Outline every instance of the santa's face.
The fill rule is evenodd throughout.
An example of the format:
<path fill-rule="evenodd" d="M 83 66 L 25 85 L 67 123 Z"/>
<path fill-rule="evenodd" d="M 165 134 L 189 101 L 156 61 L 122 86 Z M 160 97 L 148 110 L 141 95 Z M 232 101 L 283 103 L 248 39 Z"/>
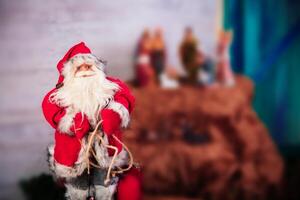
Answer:
<path fill-rule="evenodd" d="M 96 75 L 95 70 L 93 69 L 91 64 L 84 63 L 76 67 L 75 71 L 75 75 L 73 76 L 77 77 L 81 77 L 85 78 L 86 77 L 90 77 Z"/>
<path fill-rule="evenodd" d="M 68 61 L 64 66 L 62 73 L 65 78 L 65 82 L 67 82 L 72 79 L 77 78 L 85 78 L 94 76 L 100 73 L 102 73 L 103 75 L 104 64 L 100 61 L 94 56 L 90 54 L 81 54 L 75 56 Z"/>

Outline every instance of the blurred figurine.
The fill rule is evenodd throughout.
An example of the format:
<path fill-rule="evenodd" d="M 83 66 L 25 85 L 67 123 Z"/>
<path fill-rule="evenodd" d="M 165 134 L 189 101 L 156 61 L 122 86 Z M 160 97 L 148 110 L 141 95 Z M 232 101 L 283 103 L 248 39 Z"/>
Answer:
<path fill-rule="evenodd" d="M 179 83 L 178 78 L 179 80 L 179 75 L 176 69 L 172 67 L 167 67 L 164 71 L 160 76 L 160 84 L 162 88 L 170 89 L 174 89 L 179 87 Z"/>
<path fill-rule="evenodd" d="M 55 144 L 49 147 L 49 165 L 56 177 L 65 179 L 66 193 L 67 200 L 81 200 L 94 197 L 98 200 L 103 199 L 112 199 L 115 192 L 117 191 L 117 199 L 124 200 L 132 199 L 137 200 L 141 199 L 140 184 L 139 176 L 137 170 L 133 168 L 123 174 L 122 178 L 116 176 L 107 184 L 103 181 L 108 165 L 112 164 L 113 168 L 123 167 L 128 165 L 128 153 L 120 142 L 122 133 L 120 127 L 127 127 L 130 119 L 130 115 L 134 106 L 134 98 L 131 94 L 128 87 L 124 83 L 117 79 L 106 76 L 103 62 L 94 56 L 85 44 L 82 42 L 72 47 L 58 63 L 57 68 L 59 72 L 59 79 L 56 88 L 52 89 L 44 98 L 42 103 L 42 107 L 45 118 L 55 130 Z M 86 149 L 90 144 L 95 151 L 97 159 L 101 160 L 100 168 L 92 168 L 94 173 L 92 174 L 93 180 L 91 186 L 89 176 L 87 176 L 87 168 L 89 165 Z M 101 145 L 97 142 L 87 143 L 89 135 L 96 125 L 100 123 L 100 119 L 104 135 L 102 136 L 105 142 Z M 111 157 L 116 151 L 117 156 L 114 163 Z M 112 146 L 115 150 L 106 148 L 108 145 Z"/>
<path fill-rule="evenodd" d="M 151 65 L 150 57 L 151 47 L 151 39 L 150 34 L 148 29 L 146 29 L 143 33 L 141 38 L 138 44 L 138 46 L 136 54 L 136 64 L 135 62 L 136 68 L 136 77 L 137 85 L 143 87 L 155 84 L 155 73 Z"/>
<path fill-rule="evenodd" d="M 220 33 L 216 51 L 217 72 L 217 78 L 218 82 L 222 85 L 229 86 L 233 86 L 235 83 L 234 75 L 232 71 L 230 63 L 229 48 L 231 44 L 232 37 L 232 33 L 231 32 L 221 31 Z"/>
<path fill-rule="evenodd" d="M 191 27 L 187 27 L 185 31 L 185 33 L 179 49 L 179 53 L 182 65 L 183 65 L 187 73 L 188 77 L 188 82 L 196 84 L 197 82 L 198 68 L 196 60 L 197 56 L 197 47 L 198 43 L 197 40 L 194 35 L 193 31 Z"/>
<path fill-rule="evenodd" d="M 163 32 L 161 28 L 157 28 L 155 31 L 154 36 L 151 43 L 151 64 L 154 69 L 155 73 L 156 73 L 156 77 L 159 77 L 162 72 L 163 72 L 166 62 L 166 49 L 164 40 L 163 36 Z"/>
<path fill-rule="evenodd" d="M 197 63 L 199 68 L 198 77 L 198 82 L 201 84 L 199 85 L 208 86 L 212 86 L 215 82 L 216 76 L 215 63 L 209 57 L 204 55 L 200 50 L 197 56 Z"/>

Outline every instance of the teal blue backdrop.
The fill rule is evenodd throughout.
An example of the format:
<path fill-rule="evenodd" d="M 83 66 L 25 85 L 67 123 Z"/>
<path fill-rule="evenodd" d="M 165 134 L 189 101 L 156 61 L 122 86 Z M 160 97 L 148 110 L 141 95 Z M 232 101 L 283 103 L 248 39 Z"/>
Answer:
<path fill-rule="evenodd" d="M 296 0 L 224 0 L 224 19 L 223 24 L 225 29 L 233 31 L 234 39 L 231 48 L 231 63 L 235 72 L 244 74 L 250 77 L 255 83 L 256 89 L 255 93 L 254 106 L 260 118 L 264 121 L 278 145 L 284 149 L 292 149 L 300 146 L 300 41 L 300 1 Z"/>

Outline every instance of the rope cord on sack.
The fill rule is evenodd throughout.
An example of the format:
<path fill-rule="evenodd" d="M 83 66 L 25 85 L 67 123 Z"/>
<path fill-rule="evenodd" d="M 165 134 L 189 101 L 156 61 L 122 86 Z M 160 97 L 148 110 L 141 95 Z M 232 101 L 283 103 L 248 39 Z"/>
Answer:
<path fill-rule="evenodd" d="M 103 138 L 104 134 L 101 130 L 101 134 L 98 134 L 99 128 L 102 122 L 103 121 L 99 121 L 96 126 L 92 133 L 88 135 L 88 141 L 87 146 L 85 150 L 85 154 L 84 159 L 87 164 L 87 170 L 88 176 L 90 173 L 90 167 L 92 166 L 96 168 L 102 168 L 99 163 L 99 158 L 97 157 L 95 152 L 92 147 L 94 143 L 96 137 L 100 140 L 99 144 L 109 149 L 113 149 L 114 151 L 112 158 L 107 171 L 106 177 L 104 181 L 104 185 L 106 185 L 110 182 L 111 178 L 111 176 L 115 178 L 116 174 L 120 174 L 131 169 L 133 165 L 133 158 L 132 154 L 127 146 L 122 142 L 114 135 L 111 136 L 116 140 L 116 141 L 120 143 L 127 152 L 129 156 L 129 162 L 128 167 L 125 168 L 117 167 L 117 170 L 113 170 L 112 168 L 118 153 L 118 151 L 117 147 L 110 145 L 106 144 Z M 96 160 L 98 164 L 92 162 L 91 159 L 91 154 L 95 160 Z M 79 140 L 81 144 L 82 148 L 84 148 L 81 141 Z"/>

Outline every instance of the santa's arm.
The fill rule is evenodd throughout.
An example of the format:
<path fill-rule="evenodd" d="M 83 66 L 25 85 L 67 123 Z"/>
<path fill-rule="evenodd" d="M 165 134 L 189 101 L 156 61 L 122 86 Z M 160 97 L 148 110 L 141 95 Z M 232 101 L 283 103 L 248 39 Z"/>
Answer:
<path fill-rule="evenodd" d="M 43 113 L 45 118 L 52 127 L 56 129 L 59 121 L 65 114 L 65 109 L 60 107 L 55 104 L 51 102 L 49 98 L 51 94 L 56 90 L 54 89 L 47 93 L 42 102 L 42 107 Z"/>
<path fill-rule="evenodd" d="M 61 133 L 69 134 L 70 135 L 74 135 L 75 133 L 76 137 L 77 137 L 81 139 L 88 131 L 90 129 L 90 125 L 86 115 L 82 115 L 81 113 L 74 113 L 70 108 L 66 108 L 60 107 L 53 102 L 49 99 L 50 95 L 56 90 L 52 89 L 44 98 L 42 104 L 42 108 L 45 118 L 52 127 L 56 129 Z"/>
<path fill-rule="evenodd" d="M 129 123 L 130 119 L 130 114 L 132 111 L 134 106 L 135 100 L 129 89 L 126 85 L 126 84 L 121 81 L 117 79 L 107 78 L 110 80 L 119 85 L 119 89 L 115 94 L 113 100 L 109 103 L 107 107 L 101 111 L 101 118 L 103 122 L 102 126 L 104 131 L 108 134 L 112 134 L 116 130 L 120 128 L 121 127 L 127 127 Z"/>

